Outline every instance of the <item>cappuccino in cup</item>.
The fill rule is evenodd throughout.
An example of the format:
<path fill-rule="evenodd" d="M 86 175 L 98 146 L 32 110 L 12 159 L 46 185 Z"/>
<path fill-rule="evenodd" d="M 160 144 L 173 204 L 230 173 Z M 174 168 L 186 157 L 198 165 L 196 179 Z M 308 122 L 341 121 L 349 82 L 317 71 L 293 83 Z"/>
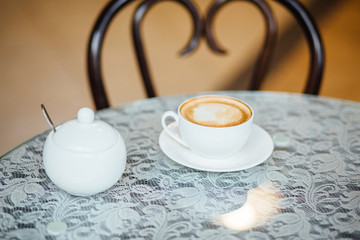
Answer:
<path fill-rule="evenodd" d="M 190 148 L 193 152 L 208 158 L 212 158 L 219 159 L 233 155 L 241 149 L 248 139 L 251 133 L 254 115 L 253 111 L 249 105 L 237 99 L 224 96 L 201 96 L 187 100 L 180 105 L 177 113 L 170 111 L 165 112 L 162 117 L 162 125 L 167 134 L 175 140 L 186 147 Z M 168 118 L 174 119 L 176 126 L 171 128 L 166 122 Z"/>
<path fill-rule="evenodd" d="M 194 98 L 188 101 L 181 105 L 180 109 L 180 113 L 184 118 L 193 123 L 209 127 L 226 127 L 235 126 L 245 122 L 249 120 L 252 114 L 250 107 L 246 104 L 238 100 L 231 98 L 220 96 L 206 96 L 202 97 Z"/>

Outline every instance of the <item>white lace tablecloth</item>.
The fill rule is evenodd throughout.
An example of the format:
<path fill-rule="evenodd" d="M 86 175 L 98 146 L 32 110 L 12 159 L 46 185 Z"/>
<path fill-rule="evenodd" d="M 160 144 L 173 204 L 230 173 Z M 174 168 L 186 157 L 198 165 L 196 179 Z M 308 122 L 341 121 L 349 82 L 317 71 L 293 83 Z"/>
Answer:
<path fill-rule="evenodd" d="M 42 150 L 48 131 L 35 137 L 0 158 L 0 239 L 202 239 L 360 239 L 360 103 L 296 94 L 239 91 L 235 92 L 217 92 L 244 100 L 252 106 L 255 112 L 255 123 L 265 129 L 274 138 L 275 148 L 270 158 L 258 166 L 242 171 L 218 173 L 195 170 L 178 164 L 165 156 L 159 148 L 158 137 L 162 130 L 160 119 L 165 110 L 176 110 L 180 102 L 193 95 L 165 97 L 139 101 L 98 112 L 97 116 L 117 129 L 125 140 L 127 147 L 127 165 L 122 178 L 108 191 L 89 197 L 74 197 L 57 188 L 48 178 L 43 168 Z"/>

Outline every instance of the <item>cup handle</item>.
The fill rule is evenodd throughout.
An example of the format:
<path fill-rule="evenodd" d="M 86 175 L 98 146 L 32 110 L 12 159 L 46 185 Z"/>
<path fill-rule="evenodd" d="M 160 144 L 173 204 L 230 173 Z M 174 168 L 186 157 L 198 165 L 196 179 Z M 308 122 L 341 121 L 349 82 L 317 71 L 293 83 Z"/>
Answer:
<path fill-rule="evenodd" d="M 179 131 L 179 118 L 177 114 L 175 112 L 171 111 L 166 111 L 162 116 L 161 121 L 163 129 L 165 130 L 168 135 L 181 144 L 186 147 L 188 147 L 188 146 L 181 137 Z M 175 121 L 177 125 L 177 126 L 173 128 L 169 128 L 169 125 L 166 124 L 166 119 L 168 118 L 173 118 Z"/>

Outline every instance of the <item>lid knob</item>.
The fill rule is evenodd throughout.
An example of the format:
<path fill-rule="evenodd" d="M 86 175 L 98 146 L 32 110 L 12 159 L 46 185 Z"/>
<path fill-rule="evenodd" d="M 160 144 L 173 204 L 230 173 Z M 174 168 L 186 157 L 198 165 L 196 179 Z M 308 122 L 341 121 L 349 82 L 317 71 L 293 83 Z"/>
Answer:
<path fill-rule="evenodd" d="M 94 111 L 92 109 L 85 107 L 83 108 L 82 108 L 78 111 L 77 118 L 80 124 L 89 124 L 93 123 L 94 119 Z"/>

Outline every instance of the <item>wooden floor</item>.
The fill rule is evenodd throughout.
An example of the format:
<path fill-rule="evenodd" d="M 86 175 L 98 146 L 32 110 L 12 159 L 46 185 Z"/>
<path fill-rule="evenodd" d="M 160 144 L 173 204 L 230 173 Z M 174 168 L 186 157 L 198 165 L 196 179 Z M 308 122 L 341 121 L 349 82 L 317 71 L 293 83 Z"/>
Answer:
<path fill-rule="evenodd" d="M 14 0 L 0 2 L 0 155 L 49 128 L 41 113 L 40 103 L 44 102 L 56 125 L 75 117 L 78 109 L 84 106 L 93 106 L 87 82 L 86 67 L 86 45 L 90 30 L 99 11 L 108 2 L 104 0 L 73 1 L 69 0 L 59 1 L 37 0 Z M 360 13 L 360 0 L 322 0 L 323 8 L 311 9 L 322 33 L 326 52 L 326 67 L 320 95 L 356 101 L 360 101 Z M 239 49 L 237 54 L 229 56 L 236 62 L 225 66 L 210 62 L 215 57 L 202 53 L 205 44 L 202 44 L 197 55 L 190 58 L 196 71 L 188 71 L 186 76 L 174 69 L 170 65 L 182 66 L 183 60 L 156 62 L 152 66 L 159 89 L 160 95 L 167 95 L 179 93 L 226 89 L 233 89 L 244 70 L 238 67 L 238 63 L 246 61 L 253 53 L 248 51 L 249 47 Z M 115 76 L 121 80 L 128 80 L 126 86 L 120 80 L 108 86 L 114 105 L 121 104 L 145 97 L 141 87 L 140 79 L 131 47 L 130 37 L 122 37 L 128 33 L 128 28 L 122 27 L 124 20 L 132 15 L 131 10 L 135 7 L 131 7 L 118 17 L 119 24 L 113 27 L 120 36 L 109 36 L 107 44 L 116 46 L 120 40 L 125 48 L 105 48 L 103 53 L 111 59 L 115 56 L 129 56 L 111 61 L 103 61 L 107 76 Z M 307 49 L 302 38 L 296 45 L 294 49 L 273 66 L 263 86 L 262 90 L 301 92 L 305 81 L 308 61 Z M 167 59 L 169 54 L 173 54 L 188 40 L 181 35 L 190 35 L 185 28 L 185 33 L 173 34 L 168 38 L 181 39 L 176 44 L 165 47 L 173 51 L 162 50 L 165 46 L 159 45 L 150 50 L 156 57 Z M 149 36 L 149 41 L 162 33 L 168 37 L 168 31 L 153 28 L 145 35 Z M 155 23 L 162 10 L 159 6 L 153 15 L 148 14 L 149 19 L 153 18 Z M 221 41 L 225 45 L 241 46 L 233 39 Z M 174 21 L 173 29 L 181 29 L 186 23 Z M 203 60 L 211 66 L 199 65 L 196 60 Z M 185 13 L 181 11 L 175 11 L 173 18 Z M 237 11 L 238 6 L 234 4 L 228 11 Z M 250 8 L 245 10 L 244 14 L 253 15 Z M 175 83 L 170 80 L 177 77 L 182 80 Z M 207 1 L 199 1 L 197 3 L 203 7 Z M 225 16 L 218 21 L 227 21 Z M 242 59 L 236 59 L 241 55 L 246 57 Z M 259 31 L 251 26 L 251 31 Z M 174 7 L 169 2 L 168 7 Z M 249 37 L 248 42 L 254 41 Z M 211 71 L 216 69 L 216 74 Z"/>

